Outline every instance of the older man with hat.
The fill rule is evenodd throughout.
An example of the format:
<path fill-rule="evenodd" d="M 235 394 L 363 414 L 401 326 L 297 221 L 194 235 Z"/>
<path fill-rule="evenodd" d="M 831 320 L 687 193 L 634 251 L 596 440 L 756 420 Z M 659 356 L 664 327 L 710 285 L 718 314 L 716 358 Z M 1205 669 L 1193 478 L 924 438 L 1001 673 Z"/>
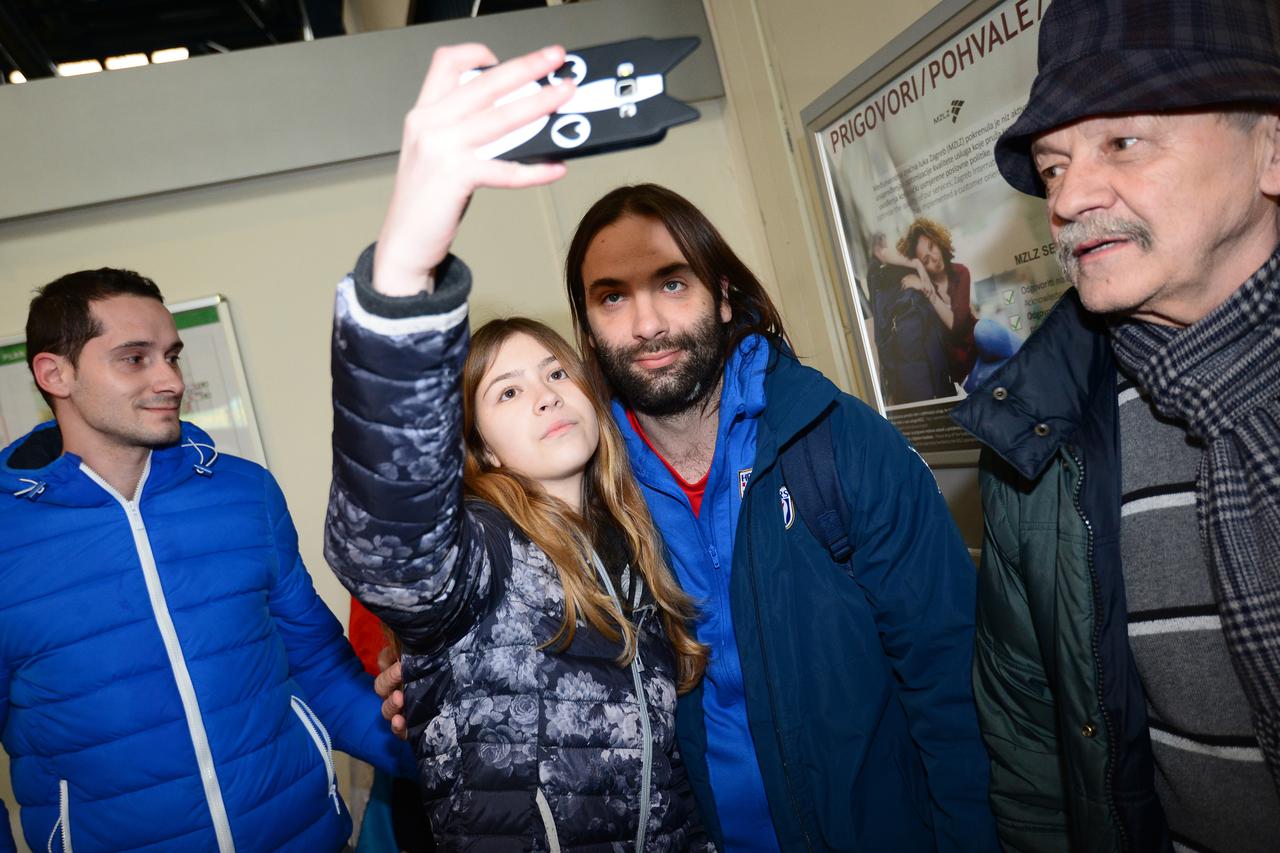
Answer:
<path fill-rule="evenodd" d="M 984 736 L 992 756 L 992 800 L 1004 846 L 1016 850 L 1158 850 L 1275 851 L 1280 849 L 1280 199 L 1280 2 L 1271 0 L 1055 0 L 1041 23 L 1038 72 L 1025 110 L 995 146 L 999 170 L 1016 189 L 1044 197 L 1063 268 L 1073 285 L 1018 354 L 960 408 L 955 418 L 983 442 L 982 491 L 986 520 L 974 676 Z"/>

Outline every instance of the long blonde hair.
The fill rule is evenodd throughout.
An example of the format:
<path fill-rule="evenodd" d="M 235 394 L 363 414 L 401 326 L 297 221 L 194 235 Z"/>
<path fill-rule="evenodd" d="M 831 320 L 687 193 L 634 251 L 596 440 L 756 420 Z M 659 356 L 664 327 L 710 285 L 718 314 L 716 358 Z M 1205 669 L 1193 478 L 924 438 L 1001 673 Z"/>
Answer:
<path fill-rule="evenodd" d="M 622 639 L 623 651 L 616 662 L 627 666 L 636 654 L 636 629 L 599 583 L 591 560 L 596 536 L 613 527 L 622 535 L 632 566 L 639 572 L 657 603 L 677 664 L 677 690 L 682 693 L 694 688 L 706 668 L 709 650 L 692 635 L 688 624 L 696 612 L 691 599 L 679 588 L 663 559 L 649 510 L 630 470 L 623 441 L 604 401 L 592 392 L 581 358 L 559 334 L 540 322 L 518 316 L 488 322 L 474 332 L 462 376 L 464 459 L 464 487 L 468 495 L 490 502 L 510 518 L 524 534 L 546 554 L 556 568 L 564 591 L 565 615 L 560 630 L 544 647 L 566 648 L 572 643 L 579 616 L 611 640 Z M 536 482 L 508 468 L 490 465 L 475 417 L 477 389 L 503 343 L 516 334 L 528 335 L 554 355 L 572 382 L 588 396 L 599 424 L 599 446 L 586 464 L 581 515 L 547 492 Z"/>

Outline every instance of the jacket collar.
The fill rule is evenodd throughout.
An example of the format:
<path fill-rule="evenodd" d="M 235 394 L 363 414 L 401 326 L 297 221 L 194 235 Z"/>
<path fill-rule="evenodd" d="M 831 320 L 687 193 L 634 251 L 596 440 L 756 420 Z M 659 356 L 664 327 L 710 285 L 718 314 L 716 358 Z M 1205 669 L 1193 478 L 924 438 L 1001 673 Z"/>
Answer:
<path fill-rule="evenodd" d="M 1073 440 L 1099 393 L 1109 393 L 1114 387 L 1115 362 L 1104 317 L 1086 311 L 1074 287 L 1065 293 L 1019 352 L 985 381 L 979 389 L 952 412 L 953 420 L 1002 457 L 1021 474 L 1030 479 L 1037 477 L 1062 446 Z"/>
<path fill-rule="evenodd" d="M 111 496 L 81 470 L 81 457 L 64 451 L 56 421 L 49 421 L 38 426 L 0 452 L 0 500 L 6 494 L 26 499 L 66 506 L 99 506 L 112 501 Z M 150 493 L 198 475 L 211 476 L 217 455 L 212 438 L 193 423 L 182 422 L 180 441 L 152 450 L 146 492 Z"/>

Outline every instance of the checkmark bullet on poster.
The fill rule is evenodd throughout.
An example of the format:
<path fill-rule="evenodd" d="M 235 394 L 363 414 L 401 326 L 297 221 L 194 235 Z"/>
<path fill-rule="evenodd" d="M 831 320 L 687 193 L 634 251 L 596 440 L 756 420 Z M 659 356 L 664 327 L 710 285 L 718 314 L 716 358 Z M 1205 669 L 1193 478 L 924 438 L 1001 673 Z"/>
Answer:
<path fill-rule="evenodd" d="M 1005 291 L 1004 290 L 1004 295 L 1006 304 L 1012 304 L 1016 290 L 1010 289 Z"/>
<path fill-rule="evenodd" d="M 1021 315 L 1015 315 L 1010 318 L 1010 325 L 1012 329 L 1016 331 L 1020 329 L 1021 323 Z"/>

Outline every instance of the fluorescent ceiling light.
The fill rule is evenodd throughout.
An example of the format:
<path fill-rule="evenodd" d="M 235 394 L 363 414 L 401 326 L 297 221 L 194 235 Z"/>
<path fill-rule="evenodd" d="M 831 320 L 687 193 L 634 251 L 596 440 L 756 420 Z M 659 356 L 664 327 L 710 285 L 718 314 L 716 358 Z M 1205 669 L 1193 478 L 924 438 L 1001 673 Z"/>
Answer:
<path fill-rule="evenodd" d="M 65 77 L 76 76 L 101 72 L 103 69 L 102 64 L 96 59 L 85 60 L 57 63 L 57 71 L 59 75 Z"/>
<path fill-rule="evenodd" d="M 184 60 L 189 58 L 189 50 L 184 47 L 164 49 L 154 51 L 151 55 L 151 61 L 156 64 Z"/>
<path fill-rule="evenodd" d="M 146 54 L 142 53 L 134 53 L 118 56 L 108 57 L 105 61 L 105 65 L 108 70 L 116 70 L 125 68 L 142 66 L 148 64 L 148 59 Z"/>

